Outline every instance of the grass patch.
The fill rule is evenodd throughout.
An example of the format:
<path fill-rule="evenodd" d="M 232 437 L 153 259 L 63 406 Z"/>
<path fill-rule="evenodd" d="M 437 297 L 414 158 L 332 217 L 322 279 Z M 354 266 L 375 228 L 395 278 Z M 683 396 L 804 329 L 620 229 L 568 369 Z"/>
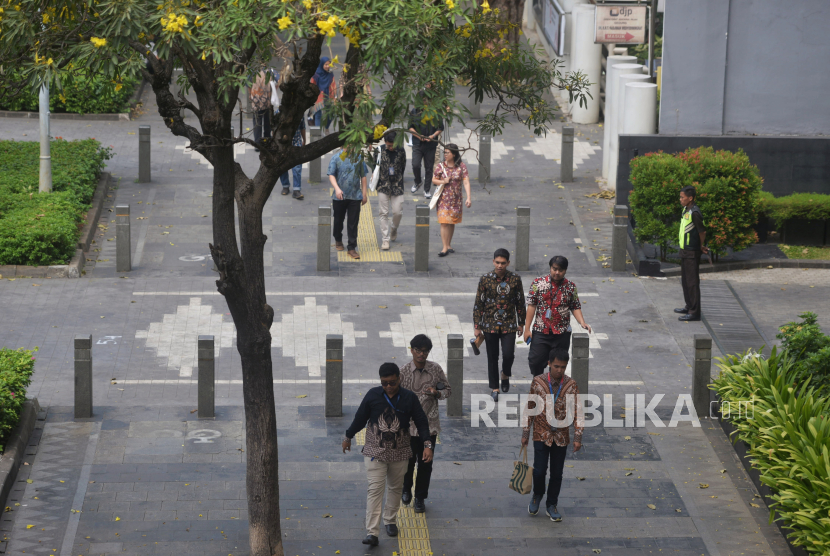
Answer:
<path fill-rule="evenodd" d="M 785 245 L 780 245 L 780 248 L 789 259 L 807 259 L 830 260 L 830 247 L 799 246 Z"/>
<path fill-rule="evenodd" d="M 0 265 L 58 265 L 68 263 L 75 251 L 75 246 L 83 225 L 84 216 L 90 205 L 100 173 L 111 154 L 109 148 L 102 148 L 99 142 L 93 139 L 77 141 L 56 140 L 51 142 L 53 189 L 52 193 L 39 193 L 39 144 L 35 142 L 0 141 Z"/>

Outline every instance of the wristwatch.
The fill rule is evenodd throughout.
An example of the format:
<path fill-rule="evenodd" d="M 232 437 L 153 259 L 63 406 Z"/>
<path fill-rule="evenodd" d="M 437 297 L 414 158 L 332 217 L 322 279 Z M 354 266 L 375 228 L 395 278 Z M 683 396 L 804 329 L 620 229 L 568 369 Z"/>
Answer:
<path fill-rule="evenodd" d="M 432 443 L 431 441 L 427 441 L 423 443 L 425 448 L 429 448 L 430 450 L 433 448 Z"/>

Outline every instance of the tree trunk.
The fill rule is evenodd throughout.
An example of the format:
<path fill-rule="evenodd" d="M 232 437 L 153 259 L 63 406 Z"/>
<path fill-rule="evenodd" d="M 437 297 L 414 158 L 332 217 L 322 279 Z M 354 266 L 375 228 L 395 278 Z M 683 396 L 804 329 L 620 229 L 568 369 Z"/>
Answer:
<path fill-rule="evenodd" d="M 490 0 L 490 6 L 492 10 L 498 8 L 500 12 L 499 17 L 504 19 L 519 26 L 509 31 L 507 36 L 509 41 L 514 44 L 518 44 L 520 35 L 519 31 L 522 27 L 522 22 L 525 0 Z"/>

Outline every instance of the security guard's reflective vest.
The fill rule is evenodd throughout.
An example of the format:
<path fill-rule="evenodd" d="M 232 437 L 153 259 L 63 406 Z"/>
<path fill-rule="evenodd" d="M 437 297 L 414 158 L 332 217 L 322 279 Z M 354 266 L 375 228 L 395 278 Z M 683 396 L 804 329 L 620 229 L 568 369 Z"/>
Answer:
<path fill-rule="evenodd" d="M 678 244 L 681 249 L 694 250 L 701 250 L 700 236 L 695 227 L 692 217 L 692 213 L 696 212 L 700 215 L 702 220 L 702 215 L 699 209 L 695 204 L 690 207 L 684 208 L 681 218 L 679 229 L 679 233 Z"/>

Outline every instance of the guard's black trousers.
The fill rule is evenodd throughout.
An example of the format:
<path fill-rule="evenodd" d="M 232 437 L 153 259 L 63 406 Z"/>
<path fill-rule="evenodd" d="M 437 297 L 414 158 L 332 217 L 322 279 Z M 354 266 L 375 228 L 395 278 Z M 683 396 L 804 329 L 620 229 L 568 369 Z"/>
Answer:
<path fill-rule="evenodd" d="M 695 317 L 700 317 L 701 313 L 700 300 L 700 287 L 699 268 L 702 252 L 699 250 L 692 250 L 680 249 L 681 275 L 681 280 L 685 303 L 689 314 Z"/>

